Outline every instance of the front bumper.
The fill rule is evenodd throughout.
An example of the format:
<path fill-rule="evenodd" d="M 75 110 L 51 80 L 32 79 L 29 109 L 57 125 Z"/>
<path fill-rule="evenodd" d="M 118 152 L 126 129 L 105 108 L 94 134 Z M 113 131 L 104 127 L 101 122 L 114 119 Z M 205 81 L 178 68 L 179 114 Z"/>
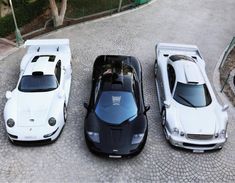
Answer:
<path fill-rule="evenodd" d="M 47 142 L 55 140 L 59 135 L 62 129 L 62 127 L 58 126 L 54 128 L 45 129 L 45 127 L 16 127 L 11 129 L 7 129 L 8 136 L 11 141 L 14 142 L 26 142 L 24 143 L 31 142 L 43 142 L 43 141 Z"/>
<path fill-rule="evenodd" d="M 184 136 L 178 136 L 170 134 L 166 129 L 165 132 L 170 143 L 175 146 L 178 147 L 186 149 L 192 150 L 195 152 L 203 152 L 209 150 L 221 149 L 226 141 L 227 141 L 227 138 L 219 138 L 207 140 L 201 140 L 189 139 Z"/>
<path fill-rule="evenodd" d="M 85 134 L 86 143 L 90 151 L 95 154 L 98 155 L 111 158 L 116 158 L 131 157 L 139 154 L 142 150 L 145 145 L 146 141 L 146 135 L 143 140 L 140 144 L 131 145 L 131 143 L 127 148 L 126 146 L 118 148 L 107 147 L 103 147 L 100 143 L 96 143 L 90 140 L 88 136 Z"/>

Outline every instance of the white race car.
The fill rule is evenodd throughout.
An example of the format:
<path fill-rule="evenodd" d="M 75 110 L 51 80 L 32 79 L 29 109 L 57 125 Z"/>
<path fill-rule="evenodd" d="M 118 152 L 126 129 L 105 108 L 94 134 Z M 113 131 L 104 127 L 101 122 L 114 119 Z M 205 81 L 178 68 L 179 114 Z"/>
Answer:
<path fill-rule="evenodd" d="M 12 92 L 7 90 L 6 94 L 7 102 L 4 109 L 4 119 L 7 132 L 9 139 L 13 142 L 49 142 L 55 140 L 59 135 L 64 126 L 67 116 L 67 107 L 70 90 L 72 69 L 71 68 L 71 53 L 68 39 L 45 39 L 43 40 L 30 40 L 26 41 L 25 46 L 29 46 L 27 52 L 21 62 L 19 79 L 16 87 Z"/>
<path fill-rule="evenodd" d="M 222 107 L 218 102 L 212 88 L 205 71 L 205 63 L 197 47 L 190 45 L 181 45 L 175 44 L 159 43 L 156 47 L 155 77 L 157 89 L 157 94 L 159 103 L 159 107 L 162 117 L 162 122 L 166 138 L 172 145 L 192 150 L 195 152 L 203 152 L 204 150 L 221 149 L 226 141 L 227 139 L 227 130 L 228 118 L 226 110 L 229 107 L 226 105 Z"/>

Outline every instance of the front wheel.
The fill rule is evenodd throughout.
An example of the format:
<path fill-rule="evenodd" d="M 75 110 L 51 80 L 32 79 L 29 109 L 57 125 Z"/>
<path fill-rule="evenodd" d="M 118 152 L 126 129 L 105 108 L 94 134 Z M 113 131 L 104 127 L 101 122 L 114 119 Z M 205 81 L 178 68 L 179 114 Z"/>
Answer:
<path fill-rule="evenodd" d="M 67 109 L 66 104 L 64 104 L 63 111 L 64 118 L 64 122 L 68 121 L 67 120 Z"/>

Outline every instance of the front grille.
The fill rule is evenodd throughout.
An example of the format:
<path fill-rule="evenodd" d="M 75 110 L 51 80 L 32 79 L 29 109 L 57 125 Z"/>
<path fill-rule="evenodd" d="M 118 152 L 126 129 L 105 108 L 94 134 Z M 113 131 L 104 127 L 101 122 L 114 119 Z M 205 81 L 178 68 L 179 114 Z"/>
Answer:
<path fill-rule="evenodd" d="M 211 148 L 215 146 L 217 144 L 204 144 L 200 145 L 196 144 L 184 143 L 182 144 L 185 146 L 199 148 Z"/>
<path fill-rule="evenodd" d="M 213 135 L 199 134 L 187 134 L 187 136 L 189 139 L 202 140 L 209 140 L 213 138 Z"/>
<path fill-rule="evenodd" d="M 28 146 L 38 146 L 48 144 L 52 142 L 51 139 L 43 139 L 45 140 L 30 141 L 25 141 L 13 140 L 13 143 L 17 145 Z"/>

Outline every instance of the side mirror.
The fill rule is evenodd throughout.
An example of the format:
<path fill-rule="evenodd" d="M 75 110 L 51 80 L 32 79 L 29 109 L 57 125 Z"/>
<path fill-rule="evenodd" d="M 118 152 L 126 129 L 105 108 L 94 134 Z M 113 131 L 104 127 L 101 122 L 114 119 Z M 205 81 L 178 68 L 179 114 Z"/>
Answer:
<path fill-rule="evenodd" d="M 165 100 L 164 103 L 165 107 L 168 108 L 170 107 L 170 102 Z"/>
<path fill-rule="evenodd" d="M 85 101 L 83 105 L 84 107 L 84 108 L 88 109 L 89 106 Z"/>
<path fill-rule="evenodd" d="M 6 94 L 7 101 L 8 100 L 12 98 L 12 92 L 11 91 L 7 91 Z"/>
<path fill-rule="evenodd" d="M 150 106 L 148 105 L 144 107 L 144 113 L 145 113 L 150 110 Z"/>
<path fill-rule="evenodd" d="M 228 110 L 229 106 L 226 104 L 225 104 L 222 109 L 222 111 L 224 111 Z"/>
<path fill-rule="evenodd" d="M 65 94 L 63 90 L 61 90 L 60 92 L 59 90 L 58 97 L 60 98 L 64 98 L 65 96 Z"/>

